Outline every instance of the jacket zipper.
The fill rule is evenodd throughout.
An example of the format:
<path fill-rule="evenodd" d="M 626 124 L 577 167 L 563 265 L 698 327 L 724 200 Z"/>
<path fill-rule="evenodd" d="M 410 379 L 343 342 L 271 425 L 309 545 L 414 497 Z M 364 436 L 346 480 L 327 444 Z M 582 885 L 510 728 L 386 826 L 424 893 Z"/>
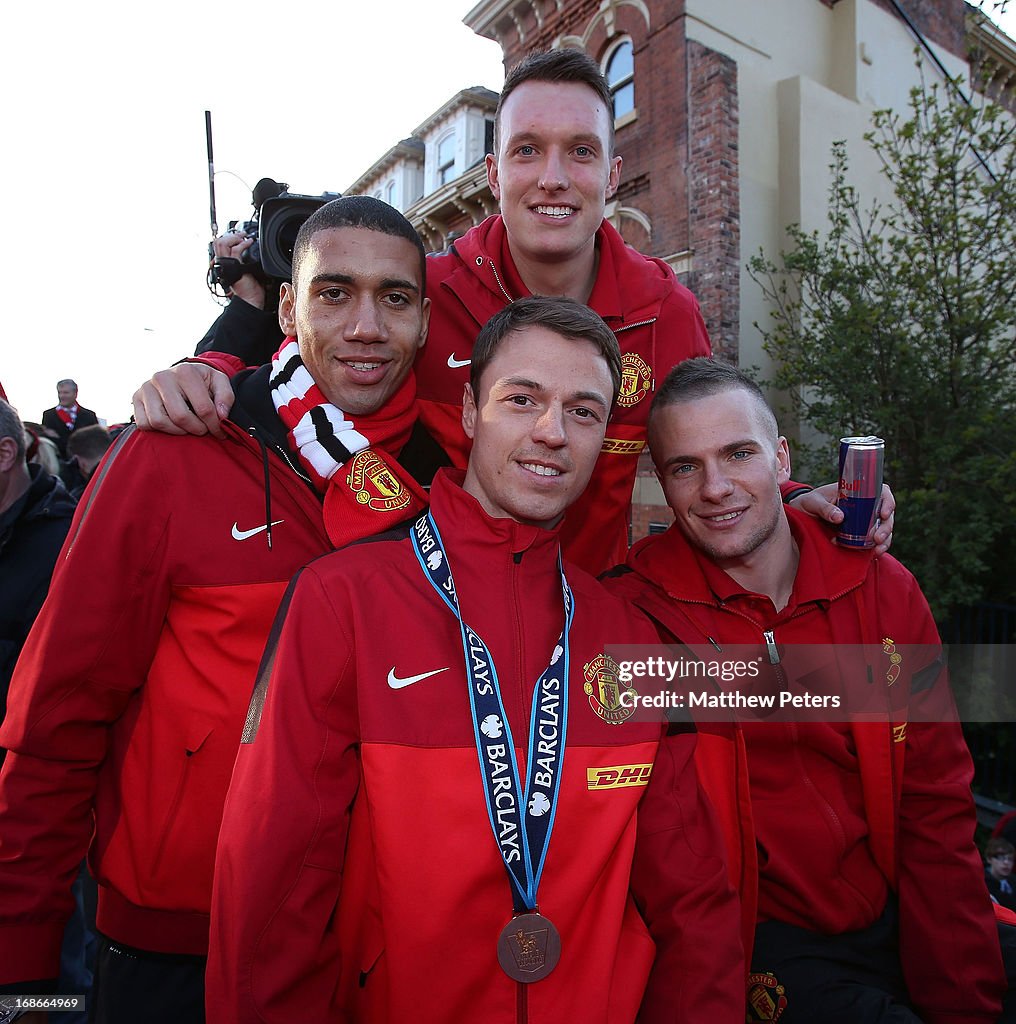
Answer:
<path fill-rule="evenodd" d="M 798 744 L 799 732 L 796 721 L 786 723 L 802 780 L 807 788 L 811 791 L 818 804 L 825 809 L 827 816 L 835 828 L 840 840 L 841 852 L 845 847 L 845 831 L 838 815 L 831 803 L 827 800 L 811 778 L 800 755 L 800 748 Z M 769 630 L 761 629 L 766 646 L 770 665 L 780 665 L 780 658 L 775 639 L 775 627 Z M 726 608 L 724 610 L 752 622 L 759 628 L 753 619 L 734 609 Z M 788 622 L 806 613 L 809 609 L 805 607 L 784 621 Z M 852 588 L 848 588 L 832 600 L 845 595 Z"/>
<path fill-rule="evenodd" d="M 528 1020 L 528 1003 L 527 984 L 518 981 L 517 986 L 517 1018 L 518 1024 L 527 1024 Z"/>
<path fill-rule="evenodd" d="M 273 451 L 277 452 L 291 470 L 307 483 L 313 485 L 313 483 L 309 477 L 300 467 L 294 466 L 286 451 L 278 445 L 273 444 L 269 446 Z"/>
<path fill-rule="evenodd" d="M 488 259 L 488 263 L 498 286 L 508 303 L 515 301 L 503 286 L 494 263 L 492 259 Z M 482 257 L 478 257 L 478 261 L 482 261 Z"/>
<path fill-rule="evenodd" d="M 634 323 L 621 326 L 616 329 L 614 333 L 619 334 L 624 331 L 656 323 L 657 317 L 652 317 L 652 318 Z"/>
<path fill-rule="evenodd" d="M 773 665 L 779 664 L 780 660 L 778 649 L 775 642 L 773 629 L 768 631 L 763 631 L 763 636 L 765 640 L 770 664 Z"/>

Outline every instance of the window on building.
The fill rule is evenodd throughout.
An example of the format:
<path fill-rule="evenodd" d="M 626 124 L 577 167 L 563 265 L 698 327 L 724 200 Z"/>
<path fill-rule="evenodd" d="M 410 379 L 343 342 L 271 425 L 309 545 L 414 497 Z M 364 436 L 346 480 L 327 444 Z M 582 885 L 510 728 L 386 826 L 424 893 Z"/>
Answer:
<path fill-rule="evenodd" d="M 648 533 L 650 536 L 665 533 L 668 528 L 668 524 L 660 522 L 651 522 L 648 525 Z"/>
<path fill-rule="evenodd" d="M 633 46 L 629 40 L 624 40 L 612 51 L 606 63 L 605 74 L 612 98 L 614 121 L 635 110 L 634 91 L 634 73 Z"/>
<path fill-rule="evenodd" d="M 393 180 L 388 182 L 385 188 L 385 192 L 384 201 L 393 206 L 395 205 L 395 181 Z"/>
<path fill-rule="evenodd" d="M 437 186 L 443 185 L 454 178 L 455 150 L 455 135 L 453 131 L 447 135 L 438 143 L 437 152 Z"/>

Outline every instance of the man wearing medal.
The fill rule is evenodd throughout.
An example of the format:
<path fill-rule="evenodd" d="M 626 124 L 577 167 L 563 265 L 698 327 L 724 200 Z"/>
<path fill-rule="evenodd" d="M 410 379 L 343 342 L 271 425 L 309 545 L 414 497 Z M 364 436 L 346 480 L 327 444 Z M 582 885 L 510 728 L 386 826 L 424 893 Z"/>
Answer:
<path fill-rule="evenodd" d="M 739 1021 L 743 1013 L 743 966 L 738 913 L 720 853 L 722 843 L 693 768 L 694 734 L 618 715 L 616 664 L 604 652 L 613 643 L 655 643 L 654 628 L 580 569 L 561 562 L 558 534 L 563 514 L 589 481 L 620 380 L 620 358 L 614 334 L 588 309 L 569 299 L 527 298 L 507 307 L 482 328 L 464 397 L 463 426 L 473 445 L 466 471 L 442 470 L 434 480 L 429 511 L 391 531 L 313 562 L 292 583 L 266 652 L 226 805 L 217 858 L 208 982 L 208 1018 L 217 1021 L 612 1022 L 694 1020 Z"/>

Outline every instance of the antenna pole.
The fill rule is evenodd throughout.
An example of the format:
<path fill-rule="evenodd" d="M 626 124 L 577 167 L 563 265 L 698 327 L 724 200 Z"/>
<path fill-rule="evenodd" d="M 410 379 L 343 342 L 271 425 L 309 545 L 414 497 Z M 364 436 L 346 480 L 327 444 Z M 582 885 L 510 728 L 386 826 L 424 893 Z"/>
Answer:
<path fill-rule="evenodd" d="M 210 216 L 211 230 L 213 239 L 218 236 L 218 231 L 214 182 L 214 170 L 211 116 L 210 110 L 204 111 L 205 119 L 205 124 L 207 151 L 209 195 L 210 203 Z"/>

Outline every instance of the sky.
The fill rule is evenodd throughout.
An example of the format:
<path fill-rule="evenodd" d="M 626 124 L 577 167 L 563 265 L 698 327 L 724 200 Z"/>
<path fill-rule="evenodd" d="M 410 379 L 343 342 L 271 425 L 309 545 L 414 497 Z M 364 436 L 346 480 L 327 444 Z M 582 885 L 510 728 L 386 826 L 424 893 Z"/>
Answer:
<path fill-rule="evenodd" d="M 462 25 L 471 0 L 382 0 L 368 4 L 249 0 L 239 3 L 180 0 L 159 10 L 135 0 L 55 0 L 47 4 L 9 4 L 0 45 L 0 131 L 7 157 L 0 160 L 0 273 L 11 319 L 0 353 L 0 382 L 24 419 L 37 420 L 55 401 L 55 381 L 66 376 L 78 381 L 80 402 L 111 423 L 129 419 L 131 394 L 151 374 L 190 353 L 220 309 L 204 286 L 210 228 L 204 110 L 212 111 L 218 224 L 251 216 L 250 189 L 262 176 L 289 183 L 296 194 L 342 191 L 391 147 L 464 87 L 479 85 L 498 91 L 503 81 L 500 47 Z M 1003 16 L 1003 28 L 1016 38 L 1016 11 Z"/>
<path fill-rule="evenodd" d="M 57 0 L 49 4 L 16 3 L 6 10 L 0 50 L 1 128 L 6 158 L 0 158 L 0 267 L 8 308 L 28 315 L 14 320 L 0 349 L 0 382 L 24 419 L 37 420 L 55 401 L 55 382 L 66 376 L 78 381 L 80 402 L 111 423 L 129 419 L 133 390 L 154 372 L 190 353 L 220 309 L 205 287 L 210 226 L 204 110 L 212 110 L 218 225 L 251 216 L 250 188 L 263 176 L 289 183 L 295 194 L 341 191 L 462 88 L 479 85 L 498 91 L 504 81 L 500 47 L 461 24 L 472 5 L 468 0 L 389 0 L 368 4 L 179 1 L 157 7 L 132 0 L 99 0 L 94 5 Z"/>

